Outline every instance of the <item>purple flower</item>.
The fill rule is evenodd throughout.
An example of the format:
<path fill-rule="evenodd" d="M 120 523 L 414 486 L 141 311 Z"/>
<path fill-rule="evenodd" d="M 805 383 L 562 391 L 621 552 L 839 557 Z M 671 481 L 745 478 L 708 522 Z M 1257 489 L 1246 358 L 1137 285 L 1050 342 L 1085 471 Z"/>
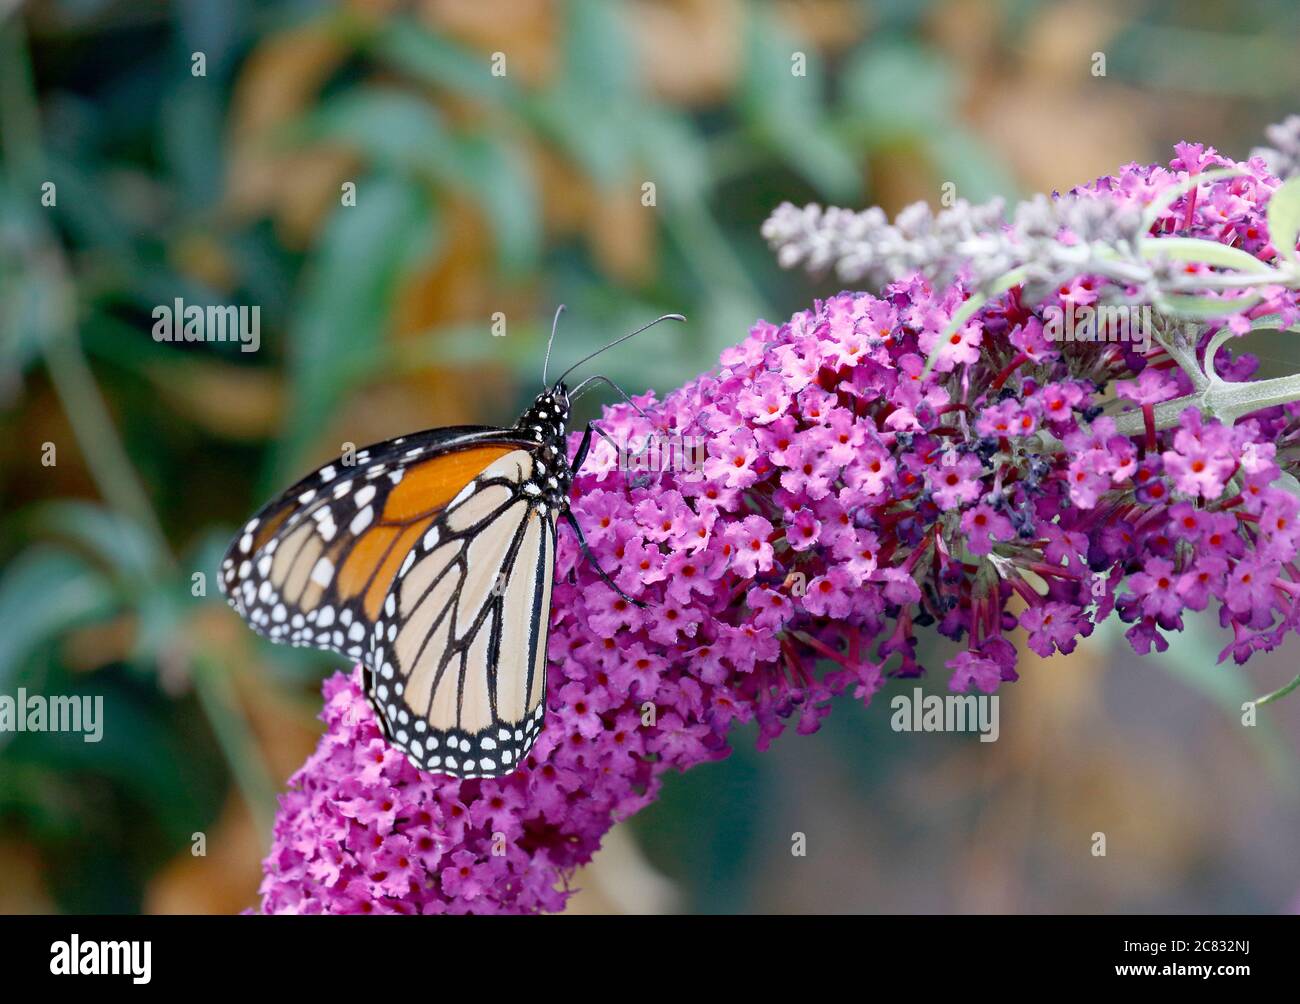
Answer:
<path fill-rule="evenodd" d="M 769 539 L 773 532 L 773 525 L 762 516 L 748 516 L 738 523 L 733 523 L 724 531 L 723 538 L 729 550 L 725 548 L 720 557 L 743 578 L 751 579 L 759 572 L 772 568 L 774 551 Z"/>
<path fill-rule="evenodd" d="M 1221 494 L 1228 478 L 1237 466 L 1234 438 L 1231 431 L 1217 423 L 1203 425 L 1199 413 L 1190 407 L 1183 413 L 1181 426 L 1174 438 L 1173 447 L 1162 454 L 1166 470 L 1173 480 L 1174 488 L 1187 495 L 1216 499 Z"/>
<path fill-rule="evenodd" d="M 1008 541 L 1014 536 L 1014 527 L 1010 520 L 986 504 L 981 503 L 963 513 L 960 524 L 962 530 L 966 537 L 966 545 L 973 555 L 985 555 L 991 552 L 995 541 Z"/>
<path fill-rule="evenodd" d="M 1180 394 L 1178 382 L 1173 376 L 1148 366 L 1134 381 L 1121 381 L 1116 384 L 1117 396 L 1130 400 L 1139 405 L 1152 405 L 1172 399 Z"/>
<path fill-rule="evenodd" d="M 1020 618 L 1020 626 L 1028 632 L 1027 643 L 1032 651 L 1044 658 L 1051 656 L 1057 650 L 1067 655 L 1074 649 L 1080 636 L 1085 636 L 1091 632 L 1092 624 L 1078 607 L 1064 602 L 1050 601 L 1031 606 Z"/>
<path fill-rule="evenodd" d="M 965 692 L 973 684 L 975 688 L 986 693 L 991 693 L 997 690 L 1002 681 L 1001 669 L 994 660 L 969 650 L 965 650 L 948 663 L 953 670 L 949 683 L 950 689 L 957 692 Z"/>
<path fill-rule="evenodd" d="M 927 481 L 937 505 L 944 510 L 958 509 L 965 503 L 973 502 L 981 493 L 981 476 L 983 465 L 977 456 L 970 454 L 959 455 L 954 452 L 946 452 L 938 464 L 926 470 Z"/>
<path fill-rule="evenodd" d="M 1174 589 L 1175 575 L 1173 562 L 1159 557 L 1152 557 L 1146 564 L 1143 571 L 1133 575 L 1129 579 L 1131 594 L 1143 615 L 1153 617 L 1163 622 L 1175 620 L 1184 603 Z"/>

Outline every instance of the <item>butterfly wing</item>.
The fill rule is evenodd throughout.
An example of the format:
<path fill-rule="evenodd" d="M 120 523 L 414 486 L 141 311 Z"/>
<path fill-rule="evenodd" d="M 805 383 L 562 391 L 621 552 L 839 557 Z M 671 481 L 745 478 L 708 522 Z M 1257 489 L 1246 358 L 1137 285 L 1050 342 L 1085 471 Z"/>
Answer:
<path fill-rule="evenodd" d="M 221 586 L 233 606 L 257 632 L 276 642 L 327 649 L 367 664 L 369 695 L 387 735 L 421 767 L 464 777 L 513 771 L 540 729 L 545 689 L 545 636 L 554 553 L 554 524 L 533 477 L 533 445 L 507 430 L 460 426 L 417 434 L 358 451 L 353 465 L 327 464 L 269 503 L 244 528 L 222 563 Z"/>
<path fill-rule="evenodd" d="M 555 521 L 533 478 L 534 457 L 526 450 L 515 450 L 490 464 L 419 540 L 400 569 L 384 602 L 383 625 L 374 653 L 374 671 L 369 681 L 372 702 L 384 719 L 389 738 L 423 769 L 465 777 L 501 775 L 515 770 L 541 730 L 546 689 L 546 641 L 555 553 Z"/>
<path fill-rule="evenodd" d="M 479 427 L 458 427 L 417 434 L 358 451 L 352 464 L 333 462 L 317 470 L 270 502 L 247 523 L 223 559 L 220 585 L 231 604 L 257 632 L 277 642 L 325 648 L 354 659 L 364 654 L 364 636 L 354 624 L 372 625 L 391 579 L 405 554 L 399 546 L 414 536 L 484 467 L 516 445 L 500 442 L 502 431 Z"/>

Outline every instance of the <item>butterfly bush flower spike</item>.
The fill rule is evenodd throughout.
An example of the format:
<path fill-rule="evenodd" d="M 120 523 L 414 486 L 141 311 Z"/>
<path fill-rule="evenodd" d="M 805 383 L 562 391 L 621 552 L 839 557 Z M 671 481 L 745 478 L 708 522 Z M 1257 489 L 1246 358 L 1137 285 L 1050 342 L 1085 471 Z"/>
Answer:
<path fill-rule="evenodd" d="M 1161 651 L 1194 611 L 1213 611 L 1228 638 L 1225 659 L 1277 647 L 1300 617 L 1300 501 L 1287 487 L 1300 439 L 1300 406 L 1282 401 L 1225 422 L 1195 406 L 1207 344 L 1216 337 L 1215 379 L 1242 385 L 1255 363 L 1225 346 L 1236 334 L 1225 318 L 1203 322 L 1192 345 L 1048 339 L 1051 311 L 1071 303 L 1124 301 L 1173 274 L 1158 268 L 1126 274 L 1092 253 L 1098 240 L 1126 241 L 1145 211 L 1196 174 L 1230 165 L 1240 173 L 1183 189 L 1156 213 L 1151 235 L 1210 239 L 1274 264 L 1265 210 L 1280 182 L 1258 157 L 1238 166 L 1199 146 L 1181 145 L 1169 166 L 1131 166 L 1069 194 L 1021 206 L 1008 226 L 977 206 L 937 217 L 780 211 L 767 228 L 786 264 L 805 262 L 871 280 L 871 291 L 840 292 L 778 325 L 761 322 L 710 371 L 665 397 L 609 408 L 601 424 L 613 441 L 639 441 L 648 434 L 699 436 L 708 448 L 702 467 L 632 477 L 602 441 L 575 480 L 572 505 L 597 560 L 639 607 L 601 583 L 569 534 L 559 538 L 549 644 L 552 669 L 544 730 L 519 771 L 494 780 L 457 780 L 417 771 L 382 739 L 355 672 L 326 682 L 325 734 L 283 798 L 262 889 L 264 912 L 529 912 L 561 909 L 575 868 L 589 860 L 609 828 L 655 800 L 665 775 L 727 756 L 733 727 L 754 722 L 763 748 L 789 727 L 814 732 L 838 694 L 868 703 L 890 677 L 936 676 L 953 691 L 992 693 L 1017 678 L 1018 650 L 1066 654 L 1114 612 L 1137 652 Z M 1037 278 L 997 293 L 963 319 L 958 316 L 978 288 L 974 256 L 1013 266 L 1028 255 L 1043 267 Z M 1248 315 L 1300 319 L 1296 289 L 1283 283 L 1265 288 Z M 947 638 L 947 658 L 917 645 L 923 631 Z M 1177 270 L 1180 289 L 1220 273 Z"/>

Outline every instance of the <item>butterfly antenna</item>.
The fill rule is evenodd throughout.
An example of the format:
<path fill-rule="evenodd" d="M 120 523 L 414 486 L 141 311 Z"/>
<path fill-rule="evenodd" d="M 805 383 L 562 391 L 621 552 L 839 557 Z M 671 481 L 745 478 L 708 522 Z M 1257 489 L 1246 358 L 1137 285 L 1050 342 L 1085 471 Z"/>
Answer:
<path fill-rule="evenodd" d="M 606 384 L 622 397 L 644 420 L 650 421 L 646 414 L 618 384 L 608 377 L 600 373 L 589 377 L 582 381 L 568 396 L 571 403 L 576 402 L 592 384 L 598 382 Z"/>
<path fill-rule="evenodd" d="M 569 373 L 594 357 L 665 320 L 671 319 L 684 322 L 686 319 L 683 315 L 673 313 L 660 316 L 637 329 L 610 342 L 579 360 L 563 372 L 556 382 L 562 382 Z"/>
<path fill-rule="evenodd" d="M 562 302 L 557 308 L 553 319 L 553 323 L 544 359 L 542 385 L 547 387 L 547 371 L 550 357 L 558 326 L 558 322 L 561 315 L 565 311 L 565 306 Z"/>

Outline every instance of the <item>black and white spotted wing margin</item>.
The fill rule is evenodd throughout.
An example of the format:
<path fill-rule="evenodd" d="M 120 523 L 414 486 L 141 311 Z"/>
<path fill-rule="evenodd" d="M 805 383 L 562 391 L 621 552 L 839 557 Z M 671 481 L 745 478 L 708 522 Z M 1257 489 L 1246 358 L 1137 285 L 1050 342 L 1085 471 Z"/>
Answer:
<path fill-rule="evenodd" d="M 494 776 L 514 770 L 542 728 L 546 690 L 546 642 L 555 554 L 555 533 L 553 497 L 530 450 L 517 449 L 492 462 L 458 494 L 405 556 L 375 622 L 370 651 L 369 697 L 384 722 L 386 735 L 422 769 L 462 777 Z"/>

